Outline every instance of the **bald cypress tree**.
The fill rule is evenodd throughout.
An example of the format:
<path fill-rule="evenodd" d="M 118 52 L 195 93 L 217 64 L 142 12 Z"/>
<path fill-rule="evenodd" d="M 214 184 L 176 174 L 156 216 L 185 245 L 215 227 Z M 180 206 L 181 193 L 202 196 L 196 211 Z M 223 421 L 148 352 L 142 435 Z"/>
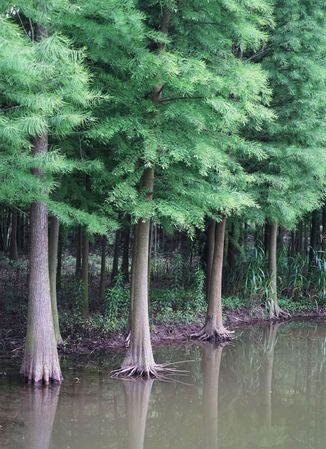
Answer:
<path fill-rule="evenodd" d="M 325 93 L 325 26 L 326 22 L 325 5 L 323 1 L 292 0 L 288 2 L 280 1 L 276 2 L 275 7 L 276 26 L 267 45 L 253 58 L 261 61 L 264 68 L 268 71 L 273 94 L 271 105 L 276 114 L 276 120 L 265 124 L 261 132 L 254 137 L 261 140 L 266 154 L 265 159 L 259 163 L 248 164 L 249 170 L 256 173 L 257 187 L 257 200 L 261 206 L 260 217 L 266 220 L 270 225 L 269 263 L 270 281 L 268 300 L 270 318 L 288 317 L 279 307 L 277 297 L 277 251 L 276 239 L 279 225 L 293 228 L 301 217 L 307 212 L 313 210 L 319 206 L 325 193 L 325 182 L 326 166 L 324 146 L 325 142 L 325 131 L 324 120 L 326 108 Z"/>
<path fill-rule="evenodd" d="M 18 173 L 3 173 L 10 178 L 21 173 L 28 183 L 20 193 L 12 181 L 13 190 L 6 201 L 31 204 L 31 222 L 30 245 L 28 322 L 24 358 L 21 371 L 28 381 L 49 383 L 51 381 L 61 382 L 62 378 L 58 357 L 51 304 L 48 257 L 48 217 L 49 193 L 53 184 L 49 173 L 70 170 L 69 162 L 59 157 L 56 152 L 49 152 L 49 140 L 69 133 L 74 127 L 83 123 L 86 117 L 84 110 L 90 97 L 88 89 L 88 75 L 82 66 L 82 55 L 72 49 L 69 41 L 63 37 L 52 33 L 50 22 L 53 4 L 42 2 L 28 2 L 12 5 L 8 2 L 3 11 L 7 13 L 3 23 L 9 33 L 3 36 L 3 41 L 8 40 L 12 51 L 15 44 L 23 58 L 17 59 L 2 45 L 5 58 L 2 75 L 2 83 L 12 84 L 11 71 L 18 78 L 18 85 L 13 89 L 9 88 L 0 100 L 6 107 L 3 114 L 0 135 L 2 142 L 9 141 L 9 146 L 6 150 L 5 157 L 10 159 L 19 154 Z M 12 24 L 15 21 L 24 29 L 20 31 Z"/>
<path fill-rule="evenodd" d="M 122 4 L 113 0 L 91 4 L 84 0 L 77 0 L 77 14 L 66 14 L 58 19 L 58 25 L 81 46 L 87 46 L 95 81 L 99 88 L 111 96 L 94 111 L 99 123 L 87 134 L 94 142 L 110 174 L 101 186 L 108 189 L 107 204 L 121 216 L 128 216 L 136 227 L 136 237 L 134 242 L 132 284 L 139 292 L 132 288 L 131 313 L 141 313 L 133 323 L 143 323 L 139 336 L 133 356 L 133 337 L 122 373 L 151 375 L 159 370 L 151 356 L 148 309 L 148 257 L 149 223 L 152 218 L 157 222 L 168 222 L 176 228 L 194 234 L 194 228 L 203 226 L 206 215 L 213 216 L 218 222 L 220 213 L 232 210 L 239 199 L 239 192 L 232 197 L 232 180 L 237 168 L 230 170 L 237 160 L 230 153 L 248 149 L 239 134 L 239 128 L 251 117 L 254 122 L 269 114 L 266 108 L 269 94 L 265 75 L 258 66 L 245 63 L 235 54 L 234 47 L 242 51 L 248 47 L 257 48 L 266 37 L 263 27 L 271 20 L 268 1 L 246 5 L 235 1 L 232 6 L 223 1 L 213 3 L 161 1 L 147 2 L 126 1 Z M 150 354 L 144 358 L 150 362 L 142 364 L 143 353 Z M 245 194 L 242 201 L 247 204 L 251 202 Z M 215 186 L 211 181 L 211 176 L 216 182 Z"/>

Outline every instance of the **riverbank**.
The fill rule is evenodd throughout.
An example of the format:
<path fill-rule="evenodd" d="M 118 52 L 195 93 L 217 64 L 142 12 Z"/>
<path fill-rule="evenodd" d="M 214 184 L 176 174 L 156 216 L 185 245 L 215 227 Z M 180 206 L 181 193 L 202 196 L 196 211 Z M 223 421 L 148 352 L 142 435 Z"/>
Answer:
<path fill-rule="evenodd" d="M 119 351 L 124 349 L 125 345 L 125 331 L 117 330 L 112 331 L 103 329 L 101 326 L 95 326 L 92 320 L 85 320 L 73 325 L 66 329 L 62 328 L 62 332 L 65 344 L 58 349 L 61 354 L 87 354 L 99 352 L 114 351 Z M 175 323 L 151 322 L 151 332 L 152 344 L 155 346 L 182 343 L 190 341 L 190 336 L 201 328 L 205 316 L 201 313 L 193 322 Z M 25 326 L 13 316 L 8 320 L 0 319 L 0 358 L 17 358 L 22 356 L 24 345 L 24 338 Z M 224 314 L 225 323 L 229 330 L 235 330 L 251 325 L 266 325 L 269 321 L 265 316 L 265 312 L 263 306 L 252 310 L 245 308 L 239 308 L 235 310 L 226 310 Z M 298 310 L 291 310 L 291 320 L 306 319 L 318 319 L 326 320 L 326 307 L 306 309 L 298 306 Z"/>
<path fill-rule="evenodd" d="M 60 350 L 61 353 L 69 354 L 70 353 L 80 353 L 101 352 L 115 350 L 120 350 L 125 348 L 125 332 L 116 331 L 104 333 L 89 329 L 89 334 L 85 333 L 82 339 L 75 339 L 71 337 Z M 151 339 L 153 346 L 166 345 L 186 342 L 191 340 L 191 335 L 199 331 L 203 325 L 205 317 L 203 316 L 198 317 L 193 323 L 156 323 L 151 325 Z M 264 314 L 264 309 L 257 309 L 253 312 L 246 309 L 230 310 L 225 312 L 225 323 L 228 329 L 234 331 L 241 328 L 252 325 L 266 325 L 269 321 Z M 310 310 L 293 312 L 291 316 L 290 320 L 313 319 L 326 319 L 326 307 L 317 311 Z"/>

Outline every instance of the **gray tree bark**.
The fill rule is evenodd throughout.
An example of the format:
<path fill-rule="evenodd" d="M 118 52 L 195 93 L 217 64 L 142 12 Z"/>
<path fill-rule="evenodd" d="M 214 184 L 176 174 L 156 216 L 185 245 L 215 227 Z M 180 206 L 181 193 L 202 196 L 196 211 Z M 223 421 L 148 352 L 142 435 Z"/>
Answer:
<path fill-rule="evenodd" d="M 122 260 L 121 269 L 121 273 L 123 274 L 125 282 L 129 283 L 129 254 L 130 234 L 130 230 L 129 226 L 124 230 L 123 234 L 124 236 L 123 249 Z"/>
<path fill-rule="evenodd" d="M 212 271 L 213 260 L 215 244 L 215 235 L 216 223 L 213 219 L 209 219 L 208 223 L 207 232 L 207 257 L 206 278 L 206 292 L 207 298 L 209 293 L 210 283 Z"/>
<path fill-rule="evenodd" d="M 162 367 L 155 363 L 153 355 L 151 342 L 148 309 L 149 287 L 149 250 L 151 223 L 151 219 L 143 217 L 139 220 L 135 227 L 135 237 L 132 268 L 131 303 L 131 319 L 130 338 L 127 338 L 129 345 L 126 356 L 122 364 L 121 370 L 118 370 L 117 375 L 133 376 L 133 375 L 146 377 L 157 376 Z M 149 167 L 144 170 L 141 186 L 146 192 L 147 200 L 151 201 L 153 197 L 154 181 L 154 167 Z M 167 8 L 163 8 L 160 28 L 162 33 L 167 34 L 170 18 L 170 12 Z M 158 107 L 161 99 L 163 85 L 158 85 L 153 94 L 153 104 Z M 159 52 L 165 49 L 165 43 L 159 44 Z"/>
<path fill-rule="evenodd" d="M 48 212 L 46 204 L 41 201 L 32 203 L 31 209 L 30 250 L 29 281 L 28 315 L 27 326 L 27 332 L 24 355 L 21 372 L 29 382 L 33 382 L 37 383 L 42 382 L 47 384 L 51 381 L 61 382 L 62 378 L 57 349 L 57 345 L 54 330 L 51 303 L 48 257 Z M 48 143 L 48 138 L 46 133 L 34 139 L 34 155 L 47 153 Z M 33 169 L 34 176 L 43 176 L 39 169 Z"/>
<path fill-rule="evenodd" d="M 76 236 L 76 260 L 75 273 L 75 277 L 78 279 L 80 279 L 81 275 L 81 271 L 82 251 L 82 231 L 81 226 L 78 226 Z"/>
<path fill-rule="evenodd" d="M 55 336 L 58 345 L 61 345 L 63 342 L 60 331 L 58 310 L 57 303 L 57 273 L 58 251 L 59 232 L 60 224 L 58 218 L 52 215 L 50 222 L 49 245 L 49 268 L 50 286 L 51 302 L 53 321 Z"/>
<path fill-rule="evenodd" d="M 10 259 L 13 260 L 17 260 L 18 258 L 18 254 L 17 235 L 18 226 L 17 228 L 18 221 L 17 218 L 17 212 L 13 211 L 11 215 L 11 227 L 10 248 Z"/>
<path fill-rule="evenodd" d="M 122 369 L 133 371 L 133 374 L 148 376 L 155 373 L 155 366 L 150 337 L 150 332 L 148 310 L 148 259 L 149 243 L 150 219 L 140 219 L 136 225 L 135 230 L 135 238 L 133 256 L 133 261 L 131 311 L 130 343 L 126 357 L 122 364 Z M 147 196 L 148 200 L 152 200 L 154 181 L 154 171 L 151 167 L 145 170 L 143 178 L 143 186 L 148 193 Z"/>
<path fill-rule="evenodd" d="M 111 282 L 113 282 L 117 276 L 119 271 L 119 255 L 120 238 L 121 234 L 119 230 L 117 230 L 115 234 L 115 240 L 113 258 L 113 263 L 111 277 Z"/>
<path fill-rule="evenodd" d="M 106 285 L 106 246 L 107 240 L 105 236 L 102 236 L 101 243 L 101 267 L 100 278 L 99 299 L 100 303 L 103 304 L 105 299 Z"/>
<path fill-rule="evenodd" d="M 211 273 L 209 284 L 208 299 L 208 305 L 205 323 L 204 326 L 199 333 L 191 335 L 194 338 L 198 338 L 201 340 L 207 340 L 216 339 L 220 341 L 230 340 L 232 333 L 224 327 L 222 312 L 222 274 L 223 264 L 224 244 L 226 219 L 224 217 L 221 222 L 216 222 L 215 229 L 214 251 L 213 255 Z"/>
<path fill-rule="evenodd" d="M 82 233 L 82 313 L 85 319 L 89 317 L 89 239 L 88 234 L 85 228 Z"/>

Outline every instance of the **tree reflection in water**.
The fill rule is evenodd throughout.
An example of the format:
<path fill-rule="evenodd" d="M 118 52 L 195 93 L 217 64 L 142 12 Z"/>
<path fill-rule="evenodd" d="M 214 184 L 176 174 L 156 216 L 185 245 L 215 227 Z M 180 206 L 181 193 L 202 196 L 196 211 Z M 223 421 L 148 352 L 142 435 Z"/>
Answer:
<path fill-rule="evenodd" d="M 128 433 L 129 449 L 143 449 L 144 443 L 146 424 L 149 401 L 154 380 L 152 379 L 145 380 L 124 380 L 123 383 L 125 395 L 128 426 Z"/>
<path fill-rule="evenodd" d="M 272 392 L 274 357 L 275 348 L 277 341 L 277 333 L 281 323 L 270 323 L 270 327 L 265 329 L 265 370 L 264 393 L 265 410 L 266 424 L 269 429 L 273 428 L 272 427 Z"/>
<path fill-rule="evenodd" d="M 60 389 L 60 385 L 50 385 L 52 386 L 28 387 L 23 391 L 23 412 L 25 416 L 25 427 L 26 431 L 24 435 L 24 449 L 47 449 L 49 448 L 56 412 Z"/>
<path fill-rule="evenodd" d="M 205 436 L 205 449 L 218 449 L 218 401 L 219 381 L 219 377 L 223 346 L 218 344 L 218 346 L 208 343 L 202 345 L 203 353 L 203 416 Z"/>

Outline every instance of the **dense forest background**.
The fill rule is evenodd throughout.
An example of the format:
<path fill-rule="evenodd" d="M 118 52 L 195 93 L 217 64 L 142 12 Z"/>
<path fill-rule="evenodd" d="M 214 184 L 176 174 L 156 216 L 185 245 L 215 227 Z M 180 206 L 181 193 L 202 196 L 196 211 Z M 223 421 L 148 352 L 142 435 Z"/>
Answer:
<path fill-rule="evenodd" d="M 95 0 L 30 0 L 0 1 L 0 321 L 5 338 L 13 325 L 27 329 L 22 374 L 31 381 L 62 380 L 57 349 L 79 329 L 105 332 L 120 330 L 126 332 L 127 355 L 119 375 L 157 375 L 163 368 L 154 363 L 149 330 L 157 323 L 191 323 L 201 318 L 204 327 L 193 338 L 224 341 L 233 337 L 223 322 L 222 310 L 240 310 L 265 319 L 285 319 L 298 312 L 323 309 L 326 299 L 325 113 L 326 109 L 326 6 L 322 0 L 219 0 L 213 1 L 185 0 Z"/>

